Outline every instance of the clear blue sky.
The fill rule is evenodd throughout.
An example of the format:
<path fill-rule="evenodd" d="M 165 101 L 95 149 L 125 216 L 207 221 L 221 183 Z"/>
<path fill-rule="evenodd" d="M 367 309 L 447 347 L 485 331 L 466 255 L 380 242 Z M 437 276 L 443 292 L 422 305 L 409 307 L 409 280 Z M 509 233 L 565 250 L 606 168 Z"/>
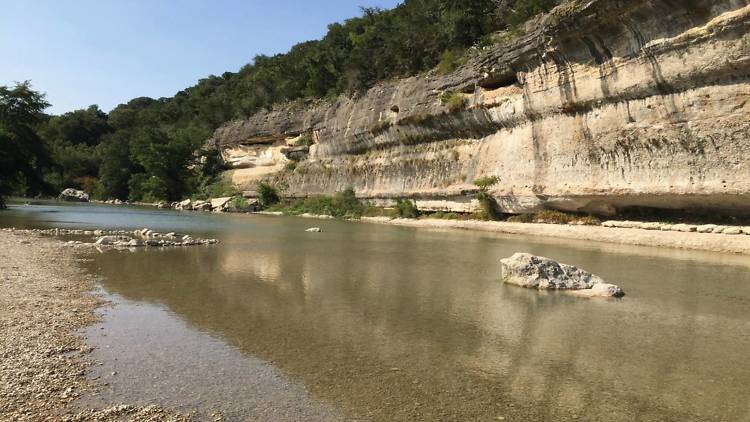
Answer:
<path fill-rule="evenodd" d="M 258 54 L 270 55 L 286 51 L 296 43 L 322 37 L 329 23 L 360 15 L 359 6 L 395 7 L 400 0 L 77 0 L 0 0 L 0 85 L 7 85 L 16 81 L 31 80 L 35 89 L 46 93 L 51 106 L 46 112 L 59 114 L 96 103 L 106 112 L 117 105 L 139 96 L 159 97 L 170 96 L 211 74 L 219 75 L 227 71 L 236 71 Z"/>

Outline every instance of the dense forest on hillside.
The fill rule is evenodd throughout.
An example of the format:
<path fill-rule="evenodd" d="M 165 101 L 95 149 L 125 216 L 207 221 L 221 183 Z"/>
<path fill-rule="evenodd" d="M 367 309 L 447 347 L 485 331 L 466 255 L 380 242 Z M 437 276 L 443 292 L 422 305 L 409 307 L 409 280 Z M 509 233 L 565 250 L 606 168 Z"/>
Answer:
<path fill-rule="evenodd" d="M 498 31 L 516 27 L 532 16 L 555 6 L 560 0 L 407 0 L 392 10 L 364 8 L 362 16 L 329 25 L 327 34 L 320 40 L 300 43 L 285 54 L 257 57 L 237 72 L 209 77 L 169 98 L 137 98 L 120 105 L 107 114 L 94 105 L 58 116 L 44 116 L 45 99 L 27 83 L 0 89 L 0 195 L 17 194 L 26 195 L 53 194 L 67 187 L 82 188 L 95 197 L 137 200 L 173 200 L 209 189 L 219 170 L 215 156 L 199 157 L 194 153 L 218 126 L 231 119 L 251 114 L 280 102 L 302 98 L 330 98 L 363 90 L 384 79 L 411 75 L 437 67 L 437 71 L 449 72 L 461 63 L 468 47 L 492 41 L 490 36 Z"/>

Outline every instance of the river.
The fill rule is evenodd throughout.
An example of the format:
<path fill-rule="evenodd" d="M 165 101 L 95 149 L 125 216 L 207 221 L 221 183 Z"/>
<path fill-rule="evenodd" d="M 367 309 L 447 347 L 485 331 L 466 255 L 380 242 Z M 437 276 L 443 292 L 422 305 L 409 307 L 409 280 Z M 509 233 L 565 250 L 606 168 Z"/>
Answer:
<path fill-rule="evenodd" d="M 102 252 L 84 265 L 101 278 L 101 293 L 116 304 L 102 310 L 104 321 L 82 332 L 96 349 L 91 356 L 100 362 L 89 375 L 106 383 L 99 395 L 84 399 L 84 404 L 118 402 L 157 403 L 206 416 L 218 410 L 232 420 L 494 420 L 523 421 L 590 420 L 622 421 L 749 420 L 750 410 L 746 387 L 750 386 L 750 258 L 742 256 L 512 236 L 478 232 L 428 230 L 341 221 L 268 216 L 191 213 L 103 205 L 42 203 L 29 206 L 14 205 L 0 216 L 0 227 L 148 228 L 220 239 L 216 246 Z M 510 287 L 500 282 L 499 260 L 520 251 L 546 256 L 589 270 L 622 287 L 628 295 L 618 300 L 588 299 Z M 321 233 L 304 232 L 314 226 L 323 228 Z"/>

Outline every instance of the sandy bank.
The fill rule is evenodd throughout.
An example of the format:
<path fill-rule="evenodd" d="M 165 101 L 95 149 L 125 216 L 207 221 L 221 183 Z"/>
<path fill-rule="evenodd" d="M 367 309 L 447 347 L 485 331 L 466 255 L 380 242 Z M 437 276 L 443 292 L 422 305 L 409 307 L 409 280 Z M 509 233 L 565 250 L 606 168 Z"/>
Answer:
<path fill-rule="evenodd" d="M 96 386 L 87 380 L 86 369 L 91 363 L 88 357 L 90 351 L 83 338 L 75 334 L 77 330 L 97 320 L 94 310 L 103 303 L 89 293 L 95 281 L 83 272 L 76 263 L 82 258 L 61 241 L 32 235 L 0 231 L 0 420 L 27 421 L 49 420 L 88 421 L 132 420 L 137 421 L 189 420 L 187 416 L 173 414 L 155 406 L 140 408 L 124 405 L 113 405 L 107 408 L 82 411 L 75 407 L 75 402 L 83 393 L 95 391 Z"/>
<path fill-rule="evenodd" d="M 707 233 L 690 233 L 666 231 L 657 231 L 638 229 L 614 228 L 595 226 L 582 226 L 547 224 L 525 223 L 493 222 L 469 220 L 403 219 L 390 219 L 386 217 L 363 217 L 360 221 L 375 223 L 414 227 L 445 229 L 459 229 L 532 236 L 538 236 L 631 245 L 662 247 L 704 251 L 743 254 L 750 254 L 750 236 L 744 235 L 731 235 Z"/>

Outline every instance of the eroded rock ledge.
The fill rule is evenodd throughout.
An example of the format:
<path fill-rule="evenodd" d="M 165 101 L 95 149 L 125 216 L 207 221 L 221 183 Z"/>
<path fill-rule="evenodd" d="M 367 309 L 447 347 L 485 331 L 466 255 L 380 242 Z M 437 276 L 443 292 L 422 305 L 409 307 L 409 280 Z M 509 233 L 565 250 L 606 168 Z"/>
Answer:
<path fill-rule="evenodd" d="M 611 214 L 629 206 L 717 211 L 732 214 L 750 214 L 750 14 L 748 0 L 694 0 L 679 2 L 663 0 L 578 0 L 561 5 L 514 40 L 475 54 L 467 64 L 449 76 L 429 74 L 383 83 L 356 97 L 341 97 L 334 102 L 314 101 L 283 106 L 222 126 L 208 143 L 220 149 L 237 185 L 250 189 L 260 178 L 285 187 L 287 196 L 325 195 L 352 186 L 363 197 L 386 202 L 402 196 L 418 199 L 425 210 L 467 212 L 478 205 L 470 200 L 475 178 L 494 175 L 502 181 L 491 191 L 503 212 L 531 212 L 543 208 Z M 441 100 L 446 94 L 464 97 L 466 108 L 451 111 Z M 314 140 L 303 154 L 288 154 L 303 136 Z"/>

